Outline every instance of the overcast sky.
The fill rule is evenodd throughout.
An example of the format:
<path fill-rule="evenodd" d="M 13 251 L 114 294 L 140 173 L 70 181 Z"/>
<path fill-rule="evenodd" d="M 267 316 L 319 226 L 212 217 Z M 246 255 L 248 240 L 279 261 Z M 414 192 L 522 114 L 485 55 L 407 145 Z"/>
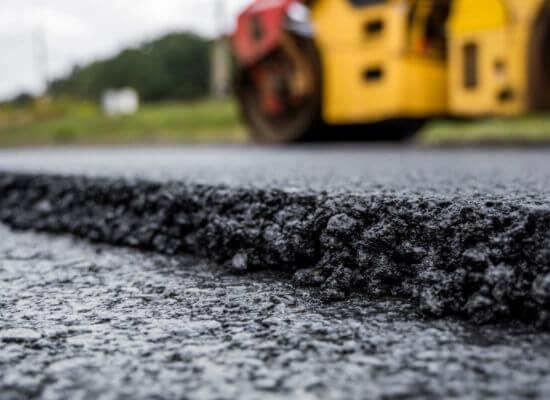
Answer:
<path fill-rule="evenodd" d="M 225 4 L 227 29 L 231 29 L 235 17 L 241 8 L 248 4 L 251 0 L 0 0 L 0 99 L 6 99 L 22 91 L 38 92 L 43 89 L 43 74 L 36 61 L 41 59 L 41 38 L 44 37 L 47 48 L 47 68 L 49 75 L 55 77 L 66 73 L 76 64 L 81 64 L 97 58 L 109 56 L 129 45 L 134 45 L 144 40 L 151 39 L 170 31 L 190 30 L 206 35 L 213 35 L 218 31 L 216 20 L 216 5 L 221 1 Z"/>

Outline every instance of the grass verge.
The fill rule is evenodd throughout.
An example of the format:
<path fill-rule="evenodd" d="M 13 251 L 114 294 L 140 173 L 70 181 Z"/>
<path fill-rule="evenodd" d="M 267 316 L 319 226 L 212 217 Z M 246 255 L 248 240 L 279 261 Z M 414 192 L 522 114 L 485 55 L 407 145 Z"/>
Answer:
<path fill-rule="evenodd" d="M 40 100 L 24 108 L 10 108 L 0 105 L 0 147 L 37 145 L 138 144 L 209 143 L 242 143 L 247 141 L 248 136 L 242 123 L 236 103 L 230 99 L 222 101 L 205 100 L 192 103 L 169 103 L 149 105 L 144 104 L 136 114 L 117 117 L 107 117 L 93 104 L 73 101 L 69 99 L 58 99 L 54 101 Z M 546 115 L 530 115 L 518 118 L 497 118 L 469 121 L 438 120 L 428 123 L 416 138 L 416 142 L 422 145 L 436 146 L 455 145 L 512 145 L 523 144 L 530 145 L 546 143 L 550 145 L 550 114 Z"/>
<path fill-rule="evenodd" d="M 109 117 L 100 112 L 94 105 L 82 103 L 64 107 L 58 105 L 40 106 L 25 110 L 0 111 L 0 146 L 79 144 L 187 143 L 242 142 L 246 140 L 245 130 L 241 124 L 237 107 L 233 101 L 204 101 L 193 103 L 169 103 L 154 105 L 143 105 L 137 113 L 125 116 Z"/>
<path fill-rule="evenodd" d="M 420 143 L 430 145 L 466 145 L 501 144 L 505 145 L 550 143 L 550 115 L 528 115 L 523 117 L 511 118 L 491 118 L 468 121 L 434 121 L 428 124 L 419 135 L 417 139 Z"/>

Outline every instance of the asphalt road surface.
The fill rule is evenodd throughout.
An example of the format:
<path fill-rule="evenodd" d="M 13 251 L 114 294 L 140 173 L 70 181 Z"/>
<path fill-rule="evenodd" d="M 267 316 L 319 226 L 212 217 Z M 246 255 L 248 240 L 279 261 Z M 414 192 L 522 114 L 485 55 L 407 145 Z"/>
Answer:
<path fill-rule="evenodd" d="M 60 237 L 17 234 L 1 227 L 0 261 L 1 349 L 2 392 L 6 398 L 264 398 L 285 396 L 292 398 L 490 398 L 548 398 L 550 394 L 550 341 L 547 332 L 550 327 L 550 169 L 546 151 L 457 151 L 343 147 L 335 148 L 238 148 L 35 150 L 0 152 L 0 220 L 12 228 L 67 234 L 104 244 L 93 245 Z"/>
<path fill-rule="evenodd" d="M 185 256 L 169 257 L 104 246 L 93 246 L 65 237 L 14 233 L 0 226 L 0 322 L 0 396 L 1 400 L 41 399 L 327 399 L 480 398 L 534 398 L 547 399 L 550 394 L 550 335 L 521 327 L 499 326 L 476 327 L 451 319 L 420 321 L 406 303 L 393 300 L 369 300 L 355 295 L 343 302 L 324 304 L 306 290 L 298 289 L 289 281 L 266 271 L 243 276 L 236 276 L 213 264 Z"/>

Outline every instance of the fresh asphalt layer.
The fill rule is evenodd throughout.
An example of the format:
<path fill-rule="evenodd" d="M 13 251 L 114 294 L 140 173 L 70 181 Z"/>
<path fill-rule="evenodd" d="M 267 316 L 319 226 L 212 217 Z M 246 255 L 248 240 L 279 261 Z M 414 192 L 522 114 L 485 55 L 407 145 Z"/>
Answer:
<path fill-rule="evenodd" d="M 260 148 L 88 149 L 6 151 L 0 152 L 0 220 L 15 228 L 74 234 L 95 241 L 170 254 L 192 254 L 208 258 L 237 273 L 266 269 L 292 275 L 296 285 L 313 287 L 322 300 L 344 300 L 351 292 L 373 297 L 392 297 L 406 299 L 423 315 L 439 317 L 453 315 L 478 323 L 517 319 L 542 329 L 550 328 L 550 170 L 547 151 L 433 151 L 402 148 L 370 148 L 347 145 L 338 147 L 264 149 Z"/>
<path fill-rule="evenodd" d="M 546 151 L 434 151 L 399 148 L 366 148 L 346 145 L 336 148 L 284 148 L 68 149 L 0 151 L 0 220 L 12 228 L 73 235 L 21 233 L 0 227 L 0 399 L 134 399 L 315 398 L 386 399 L 421 398 L 550 398 L 550 214 L 549 210 L 550 170 Z M 88 244 L 77 237 L 100 243 Z"/>

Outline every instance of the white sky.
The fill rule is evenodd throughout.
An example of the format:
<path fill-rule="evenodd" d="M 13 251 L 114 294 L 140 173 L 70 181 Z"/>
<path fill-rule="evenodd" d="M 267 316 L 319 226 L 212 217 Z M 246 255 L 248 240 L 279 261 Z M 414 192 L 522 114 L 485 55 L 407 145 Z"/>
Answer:
<path fill-rule="evenodd" d="M 40 53 L 40 37 L 44 35 L 48 57 L 47 68 L 49 77 L 58 77 L 70 71 L 73 65 L 82 64 L 95 59 L 109 56 L 130 45 L 136 45 L 142 41 L 155 38 L 166 32 L 189 30 L 211 36 L 219 32 L 216 20 L 216 5 L 223 1 L 225 12 L 226 29 L 232 29 L 235 17 L 241 8 L 247 5 L 252 0 L 0 0 L 0 99 L 6 99 L 22 91 L 39 92 L 44 88 L 44 74 L 39 67 Z"/>

